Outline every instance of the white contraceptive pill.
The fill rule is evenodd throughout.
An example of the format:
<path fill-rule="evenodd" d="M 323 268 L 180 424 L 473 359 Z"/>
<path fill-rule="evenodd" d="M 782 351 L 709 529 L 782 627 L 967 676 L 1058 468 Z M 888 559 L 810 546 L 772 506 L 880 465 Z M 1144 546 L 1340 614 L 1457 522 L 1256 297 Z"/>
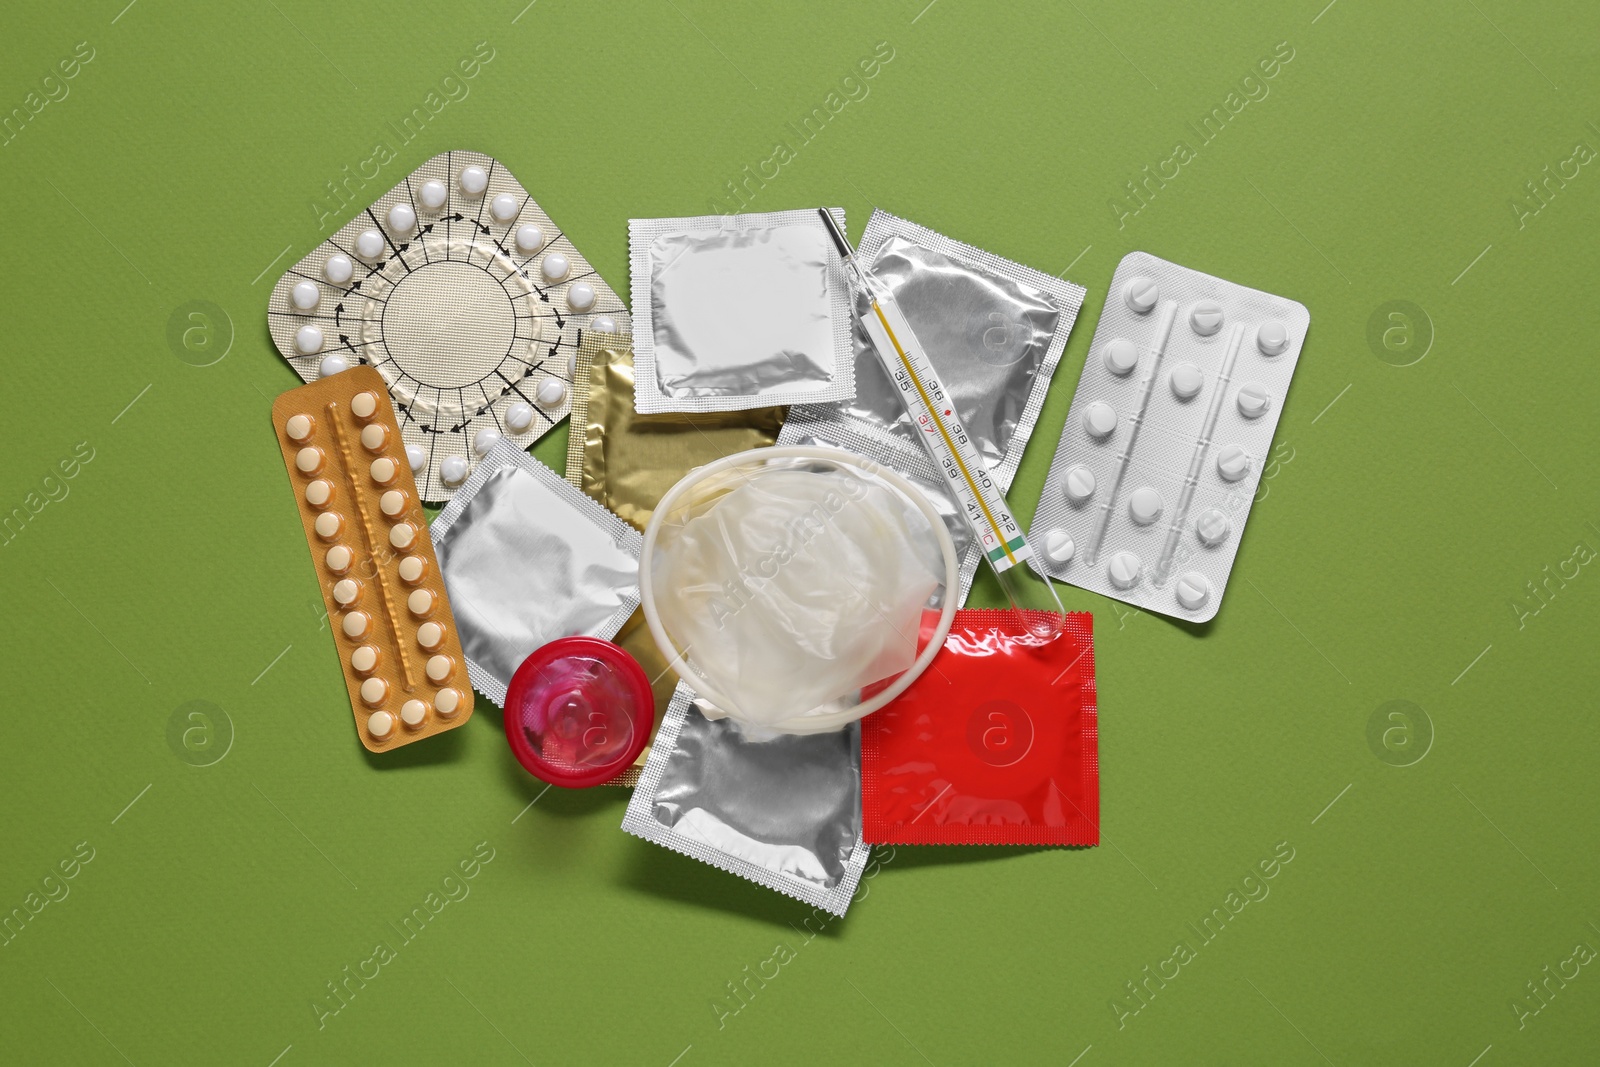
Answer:
<path fill-rule="evenodd" d="M 577 282 L 568 288 L 568 304 L 571 310 L 579 312 L 587 311 L 593 307 L 596 299 L 596 292 L 593 286 L 586 282 Z"/>
<path fill-rule="evenodd" d="M 387 215 L 387 224 L 391 233 L 403 237 L 409 237 L 417 225 L 417 217 L 415 211 L 409 204 L 397 203 L 391 207 Z"/>
<path fill-rule="evenodd" d="M 543 233 L 537 225 L 525 224 L 518 227 L 515 233 L 515 243 L 518 251 L 524 254 L 531 254 L 537 251 L 543 243 Z"/>
<path fill-rule="evenodd" d="M 560 253 L 550 253 L 543 258 L 540 269 L 544 279 L 548 282 L 558 281 L 566 277 L 570 271 L 570 262 L 566 256 Z"/>
<path fill-rule="evenodd" d="M 351 281 L 353 274 L 353 263 L 349 257 L 341 253 L 334 253 L 324 262 L 323 275 L 327 281 L 333 284 L 342 286 Z"/>
<path fill-rule="evenodd" d="M 291 302 L 296 310 L 307 313 L 315 310 L 320 302 L 321 296 L 320 287 L 314 282 L 307 280 L 303 280 L 296 283 L 292 289 L 290 295 Z"/>
<path fill-rule="evenodd" d="M 1043 549 L 1033 566 L 1055 578 L 1142 608 L 1193 622 L 1206 622 L 1218 612 L 1310 321 L 1305 305 L 1136 252 L 1124 257 L 1115 272 L 1091 348 L 1100 358 L 1086 360 L 1029 535 Z M 1052 537 L 1072 542 L 1075 551 L 1064 561 L 1049 551 Z"/>
<path fill-rule="evenodd" d="M 1081 505 L 1091 499 L 1097 487 L 1095 476 L 1089 468 L 1082 466 L 1077 466 L 1068 471 L 1062 482 L 1063 494 L 1070 503 Z"/>
<path fill-rule="evenodd" d="M 485 455 L 502 439 L 502 434 L 490 426 L 478 431 L 473 440 L 473 452 L 480 456 Z"/>
<path fill-rule="evenodd" d="M 358 256 L 370 262 L 379 258 L 383 253 L 386 247 L 386 242 L 381 232 L 373 227 L 359 233 L 355 240 L 355 249 Z"/>
<path fill-rule="evenodd" d="M 1072 559 L 1075 551 L 1075 544 L 1070 536 L 1063 530 L 1057 529 L 1050 532 L 1045 541 L 1045 552 L 1052 561 L 1058 563 L 1064 563 Z"/>
<path fill-rule="evenodd" d="M 418 193 L 418 200 L 424 209 L 431 212 L 436 212 L 443 207 L 447 200 L 448 194 L 446 186 L 440 181 L 436 179 L 430 179 L 423 182 Z"/>
<path fill-rule="evenodd" d="M 527 403 L 519 401 L 508 407 L 505 416 L 505 424 L 507 429 L 514 434 L 520 434 L 525 432 L 532 426 L 534 419 L 534 409 Z"/>
<path fill-rule="evenodd" d="M 294 335 L 294 348 L 300 355 L 315 355 L 323 349 L 324 337 L 322 330 L 318 326 L 308 324 L 299 328 Z"/>
<path fill-rule="evenodd" d="M 1121 376 L 1130 373 L 1137 364 L 1139 351 L 1138 346 L 1128 339 L 1118 337 L 1110 340 L 1101 349 L 1103 359 L 1107 368 L 1111 373 Z"/>
<path fill-rule="evenodd" d="M 511 221 L 516 218 L 520 210 L 520 205 L 517 198 L 509 193 L 500 193 L 493 198 L 490 207 L 490 212 L 494 219 L 502 223 Z"/>
<path fill-rule="evenodd" d="M 539 384 L 536 394 L 536 399 L 541 407 L 548 408 L 560 406 L 567 399 L 567 385 L 562 379 L 552 377 L 546 379 Z"/>
<path fill-rule="evenodd" d="M 513 437 L 525 448 L 563 422 L 571 410 L 574 358 L 585 331 L 632 332 L 624 302 L 502 162 L 480 152 L 447 151 L 434 156 L 368 203 L 346 202 L 347 221 L 278 278 L 269 299 L 268 322 L 277 349 L 306 383 L 368 364 L 383 377 L 398 423 L 382 452 L 412 469 L 418 502 L 441 503 L 464 483 L 489 450 L 475 447 L 483 430 Z"/>

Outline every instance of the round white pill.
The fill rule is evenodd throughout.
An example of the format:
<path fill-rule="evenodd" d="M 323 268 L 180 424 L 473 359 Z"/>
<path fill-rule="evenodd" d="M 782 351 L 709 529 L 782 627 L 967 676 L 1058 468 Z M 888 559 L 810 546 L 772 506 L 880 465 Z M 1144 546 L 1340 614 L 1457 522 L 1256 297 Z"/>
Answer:
<path fill-rule="evenodd" d="M 427 622 L 419 626 L 417 632 L 417 641 L 420 647 L 430 651 L 439 648 L 444 642 L 444 629 L 438 622 Z"/>
<path fill-rule="evenodd" d="M 492 428 L 485 428 L 480 430 L 474 435 L 473 448 L 478 455 L 485 455 L 497 444 L 503 439 L 500 432 Z"/>
<path fill-rule="evenodd" d="M 1159 287 L 1153 278 L 1142 276 L 1130 279 L 1124 290 L 1124 298 L 1128 307 L 1136 313 L 1141 314 L 1148 313 L 1158 302 L 1160 293 Z"/>
<path fill-rule="evenodd" d="M 383 253 L 386 243 L 382 234 L 376 229 L 368 229 L 363 231 L 357 236 L 355 250 L 358 256 L 369 261 L 376 260 Z"/>
<path fill-rule="evenodd" d="M 331 502 L 334 491 L 333 483 L 325 479 L 317 479 L 307 484 L 305 491 L 305 498 L 310 505 L 320 509 L 326 507 Z"/>
<path fill-rule="evenodd" d="M 1080 505 L 1092 498 L 1096 488 L 1096 479 L 1092 471 L 1083 466 L 1075 466 L 1066 473 L 1063 483 L 1063 491 L 1068 501 L 1073 504 Z"/>
<path fill-rule="evenodd" d="M 435 655 L 428 659 L 425 669 L 428 678 L 437 685 L 449 679 L 454 672 L 455 667 L 454 662 L 449 656 L 441 655 Z"/>
<path fill-rule="evenodd" d="M 516 197 L 508 193 L 502 193 L 495 196 L 491 201 L 490 210 L 494 218 L 503 223 L 509 222 L 519 214 L 520 208 Z"/>
<path fill-rule="evenodd" d="M 536 398 L 539 404 L 544 407 L 554 407 L 559 405 L 565 400 L 567 393 L 567 387 L 565 382 L 557 378 L 549 377 L 541 381 L 536 392 Z"/>
<path fill-rule="evenodd" d="M 387 224 L 390 232 L 399 236 L 409 236 L 412 232 L 416 225 L 416 215 L 414 209 L 408 204 L 400 203 L 391 207 L 387 215 Z"/>
<path fill-rule="evenodd" d="M 567 294 L 567 301 L 572 310 L 580 312 L 587 311 L 594 306 L 596 299 L 596 292 L 593 286 L 587 282 L 577 282 L 570 287 Z"/>
<path fill-rule="evenodd" d="M 1279 320 L 1270 320 L 1257 327 L 1257 348 L 1265 355 L 1274 356 L 1282 354 L 1289 346 L 1289 337 L 1286 325 Z"/>
<path fill-rule="evenodd" d="M 370 677 L 362 682 L 359 690 L 362 701 L 370 706 L 378 706 L 388 696 L 389 685 L 384 679 L 376 677 Z"/>
<path fill-rule="evenodd" d="M 365 675 L 376 669 L 379 657 L 378 649 L 370 645 L 362 645 L 353 650 L 350 659 L 351 668 L 358 673 Z"/>
<path fill-rule="evenodd" d="M 301 355 L 313 355 L 321 351 L 324 343 L 324 337 L 321 329 L 314 325 L 309 324 L 299 328 L 295 335 L 295 348 Z"/>
<path fill-rule="evenodd" d="M 1175 584 L 1176 597 L 1182 607 L 1192 612 L 1204 606 L 1210 597 L 1211 589 L 1209 581 L 1199 572 L 1190 571 L 1179 576 Z"/>
<path fill-rule="evenodd" d="M 385 711 L 378 711 L 368 717 L 366 728 L 370 736 L 377 740 L 384 740 L 390 736 L 394 728 L 394 719 L 390 713 Z"/>
<path fill-rule="evenodd" d="M 290 417 L 285 424 L 285 432 L 290 439 L 298 443 L 306 441 L 313 433 L 315 426 L 313 418 L 305 414 L 297 414 Z"/>
<path fill-rule="evenodd" d="M 347 607 L 354 603 L 360 596 L 360 585 L 353 579 L 343 579 L 335 583 L 332 591 L 335 601 L 342 607 Z"/>
<path fill-rule="evenodd" d="M 1260 417 L 1270 409 L 1272 401 L 1272 395 L 1263 384 L 1251 382 L 1241 386 L 1236 398 L 1239 411 L 1244 417 L 1253 419 Z"/>
<path fill-rule="evenodd" d="M 296 466 L 299 471 L 306 474 L 316 473 L 323 466 L 325 456 L 322 450 L 313 446 L 307 446 L 298 450 L 296 454 Z"/>
<path fill-rule="evenodd" d="M 1170 385 L 1173 392 L 1178 398 L 1185 400 L 1191 399 L 1199 393 L 1203 385 L 1204 379 L 1203 374 L 1199 367 L 1189 362 L 1180 362 L 1174 366 L 1170 374 Z"/>
<path fill-rule="evenodd" d="M 335 574 L 343 574 L 347 572 L 352 562 L 352 551 L 345 545 L 336 545 L 328 549 L 325 558 L 325 563 L 328 570 Z"/>
<path fill-rule="evenodd" d="M 1049 560 L 1056 563 L 1065 563 L 1071 560 L 1075 551 L 1075 544 L 1071 536 L 1063 529 L 1058 528 L 1050 531 L 1045 539 L 1045 553 Z"/>
<path fill-rule="evenodd" d="M 424 182 L 420 188 L 418 197 L 424 208 L 430 211 L 438 211 L 445 203 L 447 199 L 447 189 L 443 183 L 435 179 L 431 179 Z"/>
<path fill-rule="evenodd" d="M 597 315 L 591 320 L 590 325 L 591 330 L 599 332 L 613 333 L 617 333 L 617 325 L 616 321 L 612 316 L 606 315 Z"/>
<path fill-rule="evenodd" d="M 1115 430 L 1117 423 L 1117 414 L 1111 406 L 1101 401 L 1094 401 L 1087 406 L 1083 415 L 1083 424 L 1086 431 L 1095 439 L 1105 439 Z"/>
<path fill-rule="evenodd" d="M 406 494 L 398 490 L 390 490 L 383 493 L 380 498 L 379 505 L 381 511 L 387 518 L 398 518 L 406 509 L 408 502 Z"/>
<path fill-rule="evenodd" d="M 415 541 L 416 535 L 416 529 L 409 523 L 401 522 L 391 528 L 389 536 L 390 543 L 396 550 L 408 550 Z"/>
<path fill-rule="evenodd" d="M 1111 556 L 1107 564 L 1107 575 L 1113 586 L 1121 590 L 1132 588 L 1140 579 L 1141 561 L 1137 555 L 1129 551 L 1118 551 Z"/>
<path fill-rule="evenodd" d="M 326 511 L 319 514 L 314 521 L 314 529 L 318 537 L 326 541 L 334 541 L 342 531 L 344 523 L 343 517 L 337 512 Z"/>
<path fill-rule="evenodd" d="M 343 286 L 351 280 L 353 273 L 353 264 L 349 257 L 341 253 L 335 253 L 325 263 L 323 269 L 323 275 L 330 283 Z"/>
<path fill-rule="evenodd" d="M 352 397 L 350 403 L 352 414 L 363 421 L 372 418 L 376 414 L 378 406 L 378 398 L 375 392 L 369 391 L 364 391 Z"/>
<path fill-rule="evenodd" d="M 426 589 L 417 589 L 410 594 L 407 601 L 408 610 L 414 615 L 421 617 L 428 615 L 433 609 L 435 602 L 434 594 Z"/>
<path fill-rule="evenodd" d="M 426 461 L 426 453 L 420 446 L 412 445 L 408 445 L 405 450 L 409 467 L 414 472 L 421 469 Z"/>
<path fill-rule="evenodd" d="M 363 428 L 360 435 L 360 441 L 363 447 L 370 452 L 378 453 L 383 451 L 388 442 L 390 433 L 389 429 L 381 423 L 371 423 Z"/>
<path fill-rule="evenodd" d="M 525 432 L 531 427 L 534 417 L 534 409 L 525 402 L 517 401 L 508 408 L 505 414 L 505 424 L 508 430 L 517 434 Z"/>
<path fill-rule="evenodd" d="M 558 281 L 566 277 L 570 270 L 570 262 L 564 254 L 558 253 L 550 253 L 544 257 L 541 263 L 541 272 L 545 279 L 551 282 Z"/>
<path fill-rule="evenodd" d="M 331 354 L 321 361 L 319 367 L 319 376 L 324 378 L 343 372 L 349 368 L 348 362 L 341 354 Z"/>
<path fill-rule="evenodd" d="M 448 718 L 454 716 L 461 706 L 462 698 L 460 691 L 453 689 L 445 689 L 438 692 L 435 697 L 434 704 L 435 711 L 441 716 Z"/>
<path fill-rule="evenodd" d="M 1151 487 L 1142 487 L 1134 490 L 1130 495 L 1128 504 L 1129 514 L 1133 522 L 1140 525 L 1148 525 L 1159 519 L 1163 506 L 1163 501 L 1158 491 Z"/>
<path fill-rule="evenodd" d="M 463 169 L 460 175 L 459 181 L 462 191 L 468 195 L 476 197 L 483 194 L 487 185 L 487 173 L 482 167 L 471 165 Z"/>
<path fill-rule="evenodd" d="M 427 705 L 420 700 L 412 699 L 407 701 L 402 705 L 400 714 L 403 723 L 409 728 L 413 729 L 420 728 L 425 721 L 427 713 Z"/>
<path fill-rule="evenodd" d="M 387 485 L 393 482 L 397 475 L 397 466 L 393 459 L 386 457 L 381 457 L 371 462 L 370 473 L 373 481 L 381 485 Z"/>
<path fill-rule="evenodd" d="M 401 559 L 397 567 L 398 574 L 401 580 L 407 584 L 414 584 L 422 579 L 427 569 L 427 564 L 423 557 L 412 555 Z"/>
<path fill-rule="evenodd" d="M 515 245 L 520 252 L 529 255 L 537 251 L 543 243 L 543 234 L 539 227 L 532 224 L 524 224 L 515 230 Z"/>
<path fill-rule="evenodd" d="M 1251 465 L 1251 457 L 1241 445 L 1230 444 L 1223 447 L 1217 454 L 1217 468 L 1221 477 L 1229 482 L 1241 480 L 1249 473 Z"/>
<path fill-rule="evenodd" d="M 307 313 L 313 311 L 318 305 L 320 301 L 320 287 L 314 282 L 307 280 L 301 280 L 292 287 L 290 294 L 290 299 L 293 306 L 298 312 Z"/>
<path fill-rule="evenodd" d="M 1195 332 L 1203 336 L 1215 335 L 1223 323 L 1224 315 L 1222 307 L 1215 300 L 1202 300 L 1195 305 L 1190 314 L 1191 325 Z"/>
<path fill-rule="evenodd" d="M 469 469 L 469 463 L 464 457 L 456 456 L 451 456 L 444 459 L 440 465 L 440 477 L 447 485 L 457 485 L 466 479 Z"/>
<path fill-rule="evenodd" d="M 1195 526 L 1197 536 L 1204 545 L 1213 546 L 1222 542 L 1227 536 L 1230 530 L 1229 518 L 1219 509 L 1211 508 L 1203 511 L 1197 516 Z"/>
<path fill-rule="evenodd" d="M 1137 346 L 1131 341 L 1125 338 L 1117 337 L 1107 343 L 1102 352 L 1102 356 L 1106 367 L 1111 373 L 1122 376 L 1131 372 L 1137 364 L 1139 352 Z"/>
<path fill-rule="evenodd" d="M 360 611 L 353 611 L 344 616 L 341 623 L 342 630 L 349 638 L 362 638 L 371 630 L 371 618 L 367 613 Z"/>

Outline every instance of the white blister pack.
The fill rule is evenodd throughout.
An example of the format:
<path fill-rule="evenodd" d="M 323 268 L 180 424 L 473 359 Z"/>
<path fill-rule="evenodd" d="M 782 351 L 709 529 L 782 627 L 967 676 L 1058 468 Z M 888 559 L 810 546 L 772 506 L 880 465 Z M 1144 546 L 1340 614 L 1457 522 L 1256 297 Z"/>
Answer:
<path fill-rule="evenodd" d="M 444 501 L 465 482 L 473 467 L 504 437 L 526 448 L 568 415 L 571 402 L 573 363 L 584 330 L 612 332 L 629 329 L 624 304 L 501 161 L 481 153 L 457 150 L 432 157 L 283 274 L 272 290 L 267 317 L 278 350 L 307 383 L 360 363 L 375 367 L 388 385 L 419 495 L 427 502 Z"/>
<path fill-rule="evenodd" d="M 1062 581 L 1145 609 L 1192 622 L 1206 622 L 1217 613 L 1309 324 L 1309 311 L 1295 301 L 1242 286 L 1135 251 L 1118 266 L 1028 535 L 1037 550 L 1033 566 Z"/>

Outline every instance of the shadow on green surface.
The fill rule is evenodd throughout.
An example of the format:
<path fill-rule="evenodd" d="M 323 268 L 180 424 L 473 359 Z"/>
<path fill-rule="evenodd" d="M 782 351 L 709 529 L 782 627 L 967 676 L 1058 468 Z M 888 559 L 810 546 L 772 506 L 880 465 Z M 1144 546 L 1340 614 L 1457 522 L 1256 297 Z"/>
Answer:
<path fill-rule="evenodd" d="M 633 848 L 619 883 L 622 888 L 654 897 L 726 914 L 731 913 L 761 922 L 778 929 L 819 931 L 822 937 L 837 937 L 843 920 L 824 912 L 817 913 L 822 922 L 805 923 L 815 911 L 811 906 L 673 851 L 642 840 L 632 840 Z"/>
<path fill-rule="evenodd" d="M 894 848 L 893 858 L 883 862 L 882 868 L 886 871 L 910 868 L 1002 860 L 1011 857 L 1043 852 L 1071 852 L 1082 851 L 1093 846 L 1005 845 L 898 845 L 894 846 L 874 846 L 876 859 L 877 851 L 887 847 Z"/>
<path fill-rule="evenodd" d="M 462 758 L 467 742 L 467 737 L 464 729 L 455 729 L 424 739 L 421 743 L 411 744 L 389 752 L 374 753 L 363 748 L 362 753 L 369 767 L 375 770 L 389 771 L 456 762 Z"/>

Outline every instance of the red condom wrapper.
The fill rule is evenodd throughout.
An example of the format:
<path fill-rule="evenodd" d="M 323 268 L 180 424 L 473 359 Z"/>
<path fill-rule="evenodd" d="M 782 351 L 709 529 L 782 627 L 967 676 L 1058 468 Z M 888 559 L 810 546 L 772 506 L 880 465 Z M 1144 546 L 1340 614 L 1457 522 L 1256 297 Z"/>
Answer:
<path fill-rule="evenodd" d="M 1096 845 L 1099 841 L 1097 714 L 1091 614 L 1070 612 L 1058 634 L 1044 639 L 1031 633 L 1016 611 L 958 610 L 942 651 L 900 698 L 862 720 L 863 836 L 872 844 Z"/>

